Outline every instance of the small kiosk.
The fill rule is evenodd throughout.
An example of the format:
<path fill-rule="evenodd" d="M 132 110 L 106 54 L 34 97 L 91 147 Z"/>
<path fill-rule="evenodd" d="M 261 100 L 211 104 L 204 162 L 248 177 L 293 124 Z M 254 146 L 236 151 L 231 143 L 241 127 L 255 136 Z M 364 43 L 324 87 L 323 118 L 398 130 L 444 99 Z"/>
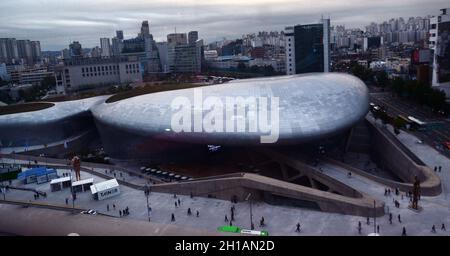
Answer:
<path fill-rule="evenodd" d="M 51 190 L 52 192 L 59 191 L 65 188 L 67 188 L 71 186 L 71 177 L 60 177 L 62 178 L 52 179 L 50 183 Z"/>
<path fill-rule="evenodd" d="M 26 170 L 18 174 L 17 179 L 22 180 L 25 184 L 36 183 L 40 184 L 41 183 L 47 182 L 58 177 L 57 173 L 55 169 L 48 169 L 44 167 L 37 167 L 39 168 L 34 168 Z"/>
<path fill-rule="evenodd" d="M 103 200 L 117 195 L 120 194 L 119 184 L 118 183 L 116 179 L 113 179 L 105 181 L 90 186 L 90 188 L 92 195 L 95 200 Z"/>
<path fill-rule="evenodd" d="M 93 178 L 88 178 L 90 179 L 79 180 L 81 181 L 76 181 L 72 183 L 72 190 L 77 193 L 80 192 L 84 192 L 88 191 L 93 184 Z"/>

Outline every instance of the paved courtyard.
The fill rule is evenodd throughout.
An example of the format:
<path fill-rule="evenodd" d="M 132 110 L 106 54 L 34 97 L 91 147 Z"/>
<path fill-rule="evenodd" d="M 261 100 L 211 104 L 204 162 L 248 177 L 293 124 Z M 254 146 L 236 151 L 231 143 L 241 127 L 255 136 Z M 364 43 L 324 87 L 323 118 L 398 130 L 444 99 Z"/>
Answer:
<path fill-rule="evenodd" d="M 440 231 L 441 224 L 445 223 L 446 227 L 450 228 L 449 174 L 450 160 L 425 144 L 416 144 L 417 138 L 402 131 L 397 138 L 429 166 L 443 166 L 443 171 L 437 174 L 442 178 L 443 193 L 436 197 L 422 197 L 420 203 L 423 208 L 421 212 L 417 213 L 407 208 L 409 199 L 401 196 L 384 196 L 385 186 L 353 173 L 351 178 L 347 178 L 347 171 L 335 166 L 321 163 L 320 166 L 326 174 L 386 203 L 386 212 L 393 212 L 393 225 L 389 224 L 388 214 L 377 219 L 381 235 L 401 235 L 402 228 L 406 227 L 408 235 L 450 235 L 450 231 Z M 272 235 L 359 235 L 357 230 L 358 220 L 362 223 L 362 236 L 373 232 L 373 218 L 369 219 L 371 224 L 367 226 L 365 217 L 328 213 L 294 207 L 269 205 L 263 202 L 254 202 L 252 206 L 253 210 L 253 219 L 256 228 L 266 230 Z M 149 203 L 151 208 L 150 221 L 163 224 L 170 223 L 186 227 L 215 231 L 218 226 L 227 224 L 224 220 L 226 213 L 230 219 L 230 208 L 233 204 L 228 201 L 216 199 L 184 196 L 178 195 L 175 199 L 173 194 L 156 193 L 152 192 L 149 197 Z M 89 192 L 77 193 L 76 207 L 95 210 L 114 217 L 119 217 L 119 210 L 129 207 L 130 215 L 122 218 L 134 219 L 148 221 L 146 198 L 143 191 L 121 185 L 121 195 L 101 201 L 95 201 Z M 47 198 L 41 198 L 37 200 L 56 205 L 65 205 L 65 198 L 71 198 L 69 189 L 57 192 L 50 192 L 50 183 L 25 185 L 15 181 L 13 185 L 34 188 L 47 192 Z M 236 209 L 235 220 L 232 224 L 245 228 L 250 228 L 250 210 L 248 202 L 240 202 L 235 205 Z M 34 201 L 33 193 L 24 191 L 10 190 L 6 195 L 7 199 Z M 149 182 L 135 176 L 131 177 L 125 173 L 116 172 L 116 177 L 140 185 Z M 95 184 L 106 179 L 82 171 L 82 179 L 93 177 Z M 266 227 L 260 228 L 258 224 L 262 215 L 265 219 Z M 295 232 L 297 222 L 301 222 L 302 232 Z M 400 201 L 400 208 L 394 208 L 393 199 Z M 437 233 L 431 233 L 431 225 L 436 225 Z M 171 213 L 175 214 L 176 222 L 171 222 Z M 105 170 L 96 168 L 94 171 L 105 174 Z M 181 206 L 175 208 L 175 203 L 180 198 Z M 13 159 L 1 159 L 5 162 L 13 162 Z M 187 216 L 188 208 L 192 211 L 193 215 Z M 402 222 L 398 222 L 397 217 L 400 213 Z M 25 161 L 15 160 L 16 163 L 28 163 Z M 59 169 L 60 174 L 70 171 Z M 108 171 L 107 176 L 115 176 Z M 108 203 L 111 211 L 106 211 Z M 196 217 L 196 211 L 199 211 L 199 217 Z M 116 209 L 112 209 L 115 203 Z"/>

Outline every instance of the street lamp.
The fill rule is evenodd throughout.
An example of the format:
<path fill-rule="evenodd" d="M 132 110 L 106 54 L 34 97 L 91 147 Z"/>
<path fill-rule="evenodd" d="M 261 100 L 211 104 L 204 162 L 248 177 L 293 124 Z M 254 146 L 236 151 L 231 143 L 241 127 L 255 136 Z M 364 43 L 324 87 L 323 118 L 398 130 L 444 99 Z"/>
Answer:
<path fill-rule="evenodd" d="M 251 193 L 249 193 L 246 198 L 246 199 L 244 200 L 249 202 L 250 210 L 250 222 L 251 230 L 254 230 L 254 226 L 252 216 L 252 204 L 250 199 L 251 197 Z"/>
<path fill-rule="evenodd" d="M 148 219 L 150 223 L 150 217 L 149 202 L 150 187 L 149 187 L 147 183 L 144 188 L 144 192 L 146 197 L 147 203 L 147 207 Z"/>

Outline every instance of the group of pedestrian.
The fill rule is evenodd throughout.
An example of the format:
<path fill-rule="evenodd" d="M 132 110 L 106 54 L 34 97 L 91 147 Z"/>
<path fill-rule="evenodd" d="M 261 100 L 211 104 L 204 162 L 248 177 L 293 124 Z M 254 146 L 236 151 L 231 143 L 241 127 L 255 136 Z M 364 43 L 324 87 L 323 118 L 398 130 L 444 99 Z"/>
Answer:
<path fill-rule="evenodd" d="M 391 189 L 389 188 L 385 188 L 384 196 L 385 195 L 386 196 L 390 196 L 391 194 Z"/>
<path fill-rule="evenodd" d="M 180 205 L 181 207 L 181 201 L 179 198 L 175 201 L 174 205 L 175 203 L 175 208 L 179 207 Z M 175 196 L 174 199 L 176 196 L 175 194 Z"/>
<path fill-rule="evenodd" d="M 130 214 L 128 206 L 124 209 L 123 210 L 119 210 L 119 216 L 122 217 L 128 216 Z"/>
<path fill-rule="evenodd" d="M 434 166 L 434 171 L 437 172 L 441 172 L 442 168 L 441 166 Z"/>
<path fill-rule="evenodd" d="M 188 208 L 187 213 L 188 216 L 192 215 L 192 213 L 191 208 Z M 196 210 L 196 217 L 199 217 L 199 212 L 200 211 Z"/>
<path fill-rule="evenodd" d="M 437 233 L 435 225 L 433 224 L 431 231 L 433 233 Z M 441 227 L 441 231 L 446 231 L 446 228 L 444 223 L 442 223 Z"/>
<path fill-rule="evenodd" d="M 34 193 L 34 200 L 36 200 L 40 198 L 40 194 L 38 193 Z M 46 198 L 46 194 L 44 193 L 41 195 L 45 198 Z"/>

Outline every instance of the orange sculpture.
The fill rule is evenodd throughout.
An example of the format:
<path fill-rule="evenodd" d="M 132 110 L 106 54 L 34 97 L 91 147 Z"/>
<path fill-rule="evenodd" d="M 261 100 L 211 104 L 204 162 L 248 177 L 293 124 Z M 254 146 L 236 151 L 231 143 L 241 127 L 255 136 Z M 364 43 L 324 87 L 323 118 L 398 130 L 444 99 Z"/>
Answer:
<path fill-rule="evenodd" d="M 71 161 L 73 168 L 75 172 L 76 179 L 78 182 L 81 178 L 80 176 L 81 163 L 80 158 L 78 156 L 74 156 Z"/>

